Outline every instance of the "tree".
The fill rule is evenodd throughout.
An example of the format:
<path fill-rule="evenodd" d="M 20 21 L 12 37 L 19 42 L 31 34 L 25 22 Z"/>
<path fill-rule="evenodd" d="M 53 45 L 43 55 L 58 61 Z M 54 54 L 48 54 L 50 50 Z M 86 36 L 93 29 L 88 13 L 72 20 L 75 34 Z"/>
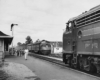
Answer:
<path fill-rule="evenodd" d="M 27 36 L 26 38 L 26 42 L 24 43 L 29 44 L 33 43 L 33 42 L 30 36 Z"/>
<path fill-rule="evenodd" d="M 20 42 L 17 43 L 18 47 L 19 46 L 23 44 Z"/>
<path fill-rule="evenodd" d="M 41 41 L 38 39 L 37 38 L 36 43 Z"/>

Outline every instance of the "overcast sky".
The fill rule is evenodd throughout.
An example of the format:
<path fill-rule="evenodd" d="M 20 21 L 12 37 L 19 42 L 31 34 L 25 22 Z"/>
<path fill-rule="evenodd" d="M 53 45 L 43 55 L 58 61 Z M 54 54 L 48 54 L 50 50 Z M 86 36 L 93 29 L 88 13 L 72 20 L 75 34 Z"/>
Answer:
<path fill-rule="evenodd" d="M 10 27 L 12 23 L 17 24 L 18 24 L 18 26 L 14 26 L 14 45 L 15 45 L 19 42 L 24 43 L 27 36 L 31 36 L 31 37 L 34 43 L 37 39 L 43 40 L 41 39 L 43 39 L 51 41 L 62 41 L 63 29 L 65 29 L 66 25 L 65 23 L 71 18 L 80 14 L 85 11 L 89 10 L 91 8 L 96 6 L 100 4 L 100 0 L 0 0 L 0 30 L 9 35 L 11 35 Z"/>

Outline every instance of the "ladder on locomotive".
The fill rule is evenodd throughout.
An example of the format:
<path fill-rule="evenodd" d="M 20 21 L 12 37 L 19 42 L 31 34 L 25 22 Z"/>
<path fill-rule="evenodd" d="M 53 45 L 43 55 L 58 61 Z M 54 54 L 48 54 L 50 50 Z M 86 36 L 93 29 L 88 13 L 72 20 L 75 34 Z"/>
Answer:
<path fill-rule="evenodd" d="M 72 44 L 73 56 L 74 64 L 78 63 L 77 62 L 77 41 L 73 41 Z"/>
<path fill-rule="evenodd" d="M 72 35 L 73 39 L 72 42 L 72 46 L 73 56 L 74 64 L 77 64 L 77 29 L 75 23 L 74 25 L 74 21 L 73 23 Z"/>

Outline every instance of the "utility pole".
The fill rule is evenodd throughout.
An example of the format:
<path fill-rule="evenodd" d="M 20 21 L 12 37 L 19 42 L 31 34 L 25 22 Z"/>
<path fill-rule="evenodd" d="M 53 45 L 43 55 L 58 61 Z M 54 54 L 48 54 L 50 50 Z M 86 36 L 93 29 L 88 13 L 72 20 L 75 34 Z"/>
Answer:
<path fill-rule="evenodd" d="M 17 26 L 19 24 L 11 24 L 11 25 L 12 37 L 14 37 L 13 32 L 14 31 L 13 27 L 16 25 Z M 12 56 L 13 54 L 13 39 L 12 41 Z"/>

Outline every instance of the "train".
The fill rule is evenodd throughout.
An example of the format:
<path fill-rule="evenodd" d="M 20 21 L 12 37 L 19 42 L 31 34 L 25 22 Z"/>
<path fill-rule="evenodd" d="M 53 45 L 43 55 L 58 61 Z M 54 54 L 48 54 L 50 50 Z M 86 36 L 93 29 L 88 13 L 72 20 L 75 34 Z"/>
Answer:
<path fill-rule="evenodd" d="M 100 5 L 99 5 L 95 7 L 94 7 L 87 11 L 86 11 L 79 15 L 75 17 L 69 19 L 66 24 L 66 29 L 63 33 L 63 49 L 62 58 L 64 63 L 69 65 L 71 67 L 80 69 L 86 71 L 93 73 L 100 73 Z"/>
<path fill-rule="evenodd" d="M 32 44 L 29 44 L 28 47 L 29 51 L 32 52 L 37 53 L 35 54 L 47 55 L 51 54 L 51 43 L 49 41 L 43 40 L 41 41 L 39 41 Z"/>

